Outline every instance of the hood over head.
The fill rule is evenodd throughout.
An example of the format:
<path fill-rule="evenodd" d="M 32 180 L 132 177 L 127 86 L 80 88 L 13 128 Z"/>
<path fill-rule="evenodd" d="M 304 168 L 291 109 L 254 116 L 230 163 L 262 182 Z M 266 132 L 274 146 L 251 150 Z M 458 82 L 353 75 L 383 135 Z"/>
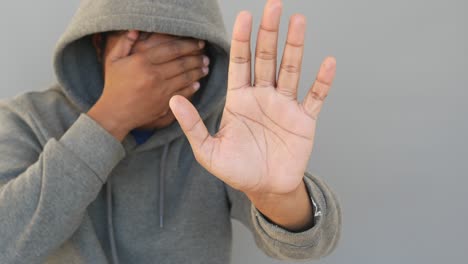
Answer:
<path fill-rule="evenodd" d="M 91 40 L 91 34 L 119 30 L 129 30 L 133 29 L 148 32 L 153 32 L 190 37 L 207 41 L 206 50 L 210 60 L 210 74 L 201 81 L 201 89 L 193 96 L 193 103 L 204 120 L 216 113 L 224 105 L 229 55 L 229 44 L 222 16 L 217 0 L 82 0 L 77 11 L 66 30 L 59 40 L 54 55 L 54 68 L 60 87 L 71 102 L 82 112 L 87 112 L 95 103 L 102 93 L 104 83 L 101 65 L 98 61 L 97 55 Z M 162 227 L 164 192 L 164 165 L 171 141 L 177 137 L 184 136 L 177 121 L 169 126 L 158 130 L 153 137 L 148 140 L 145 146 L 153 148 L 164 145 L 164 151 L 160 175 L 160 215 Z M 118 264 L 118 257 L 115 247 L 114 234 L 112 222 L 112 191 L 109 177 L 107 184 L 107 192 L 109 231 L 113 262 Z"/>
<path fill-rule="evenodd" d="M 221 12 L 217 0 L 82 0 L 79 7 L 66 30 L 59 40 L 55 50 L 54 59 L 54 68 L 60 87 L 71 101 L 83 112 L 87 112 L 101 96 L 104 83 L 102 69 L 91 41 L 91 35 L 95 33 L 118 30 L 128 30 L 133 29 L 143 31 L 190 37 L 207 41 L 206 51 L 210 59 L 210 74 L 201 81 L 201 89 L 194 95 L 193 102 L 203 119 L 207 119 L 225 98 L 228 62 L 229 44 Z M 161 135 L 161 131 L 157 131 L 159 140 L 155 145 L 150 143 L 153 147 L 164 144 L 178 136 L 183 134 L 178 124 L 173 124 L 167 128 L 173 127 L 167 135 Z"/>

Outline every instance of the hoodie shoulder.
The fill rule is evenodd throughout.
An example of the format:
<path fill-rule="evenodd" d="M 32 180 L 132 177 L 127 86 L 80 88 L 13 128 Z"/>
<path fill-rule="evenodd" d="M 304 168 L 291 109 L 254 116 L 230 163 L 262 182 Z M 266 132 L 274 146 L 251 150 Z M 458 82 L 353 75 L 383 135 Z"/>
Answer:
<path fill-rule="evenodd" d="M 48 139 L 52 137 L 59 138 L 64 132 L 78 117 L 80 113 L 77 107 L 65 95 L 58 85 L 54 85 L 49 88 L 44 90 L 24 92 L 13 97 L 0 100 L 0 112 L 2 116 L 3 122 L 22 123 L 22 127 L 27 127 L 37 136 L 38 140 L 45 144 Z"/>

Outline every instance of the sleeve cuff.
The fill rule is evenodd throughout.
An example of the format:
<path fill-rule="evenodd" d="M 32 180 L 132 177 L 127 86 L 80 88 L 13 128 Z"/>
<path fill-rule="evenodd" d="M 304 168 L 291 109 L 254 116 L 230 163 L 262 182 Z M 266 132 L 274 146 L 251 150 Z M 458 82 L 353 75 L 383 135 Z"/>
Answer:
<path fill-rule="evenodd" d="M 94 120 L 85 113 L 81 113 L 77 120 L 75 122 L 63 135 L 59 141 L 62 144 L 73 152 L 95 172 L 103 183 L 106 181 L 108 176 L 112 170 L 125 156 L 126 152 L 121 142 L 120 142 Z"/>
<path fill-rule="evenodd" d="M 322 212 L 324 208 L 322 208 L 320 201 L 323 201 L 323 197 L 321 197 L 321 192 L 311 179 L 307 178 L 307 172 L 306 175 L 303 179 L 307 188 L 308 193 L 314 208 L 314 226 L 306 230 L 299 232 L 293 232 L 286 229 L 273 223 L 264 217 L 262 213 L 251 203 L 251 214 L 254 225 L 266 235 L 272 239 L 282 243 L 300 247 L 310 246 L 317 242 L 316 234 L 322 222 Z"/>

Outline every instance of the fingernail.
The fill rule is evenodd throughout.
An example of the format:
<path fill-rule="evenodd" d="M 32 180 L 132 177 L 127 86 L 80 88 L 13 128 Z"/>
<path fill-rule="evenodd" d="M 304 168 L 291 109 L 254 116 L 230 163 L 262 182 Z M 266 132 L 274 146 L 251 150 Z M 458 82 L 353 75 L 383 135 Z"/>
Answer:
<path fill-rule="evenodd" d="M 201 40 L 200 40 L 198 44 L 200 48 L 204 48 L 205 44 L 205 41 Z"/>
<path fill-rule="evenodd" d="M 202 70 L 205 75 L 208 74 L 209 70 L 209 68 L 207 67 L 203 67 Z"/>
<path fill-rule="evenodd" d="M 192 85 L 195 91 L 199 90 L 200 86 L 200 84 L 201 83 L 197 82 Z"/>
<path fill-rule="evenodd" d="M 209 57 L 205 56 L 203 56 L 203 63 L 206 67 L 207 66 L 210 64 L 210 60 Z"/>
<path fill-rule="evenodd" d="M 139 32 L 136 30 L 129 30 L 128 32 L 127 30 L 126 37 L 129 39 L 133 41 L 137 40 L 139 36 Z"/>
<path fill-rule="evenodd" d="M 326 68 L 324 69 L 328 71 L 332 70 L 335 65 L 335 60 L 333 59 L 328 59 L 324 66 Z"/>

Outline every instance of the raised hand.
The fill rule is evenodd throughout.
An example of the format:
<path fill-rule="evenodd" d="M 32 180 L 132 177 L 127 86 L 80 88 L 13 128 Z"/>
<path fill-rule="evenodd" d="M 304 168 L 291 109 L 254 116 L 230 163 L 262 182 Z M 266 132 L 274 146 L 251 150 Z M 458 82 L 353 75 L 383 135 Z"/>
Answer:
<path fill-rule="evenodd" d="M 255 73 L 253 85 L 251 79 L 251 61 L 250 42 L 252 23 L 252 16 L 244 11 L 239 14 L 235 23 L 233 32 L 226 102 L 219 131 L 214 135 L 210 135 L 193 105 L 183 97 L 175 96 L 170 99 L 170 106 L 186 135 L 190 143 L 197 161 L 214 175 L 234 188 L 249 194 L 266 194 L 281 195 L 290 193 L 296 190 L 302 181 L 313 146 L 317 119 L 324 100 L 327 95 L 335 75 L 336 63 L 333 57 L 325 59 L 313 84 L 303 102 L 297 102 L 297 92 L 302 62 L 306 22 L 304 15 L 291 16 L 286 44 L 278 78 L 276 78 L 277 60 L 277 43 L 282 5 L 280 0 L 270 0 L 266 5 L 258 34 L 255 58 Z"/>

